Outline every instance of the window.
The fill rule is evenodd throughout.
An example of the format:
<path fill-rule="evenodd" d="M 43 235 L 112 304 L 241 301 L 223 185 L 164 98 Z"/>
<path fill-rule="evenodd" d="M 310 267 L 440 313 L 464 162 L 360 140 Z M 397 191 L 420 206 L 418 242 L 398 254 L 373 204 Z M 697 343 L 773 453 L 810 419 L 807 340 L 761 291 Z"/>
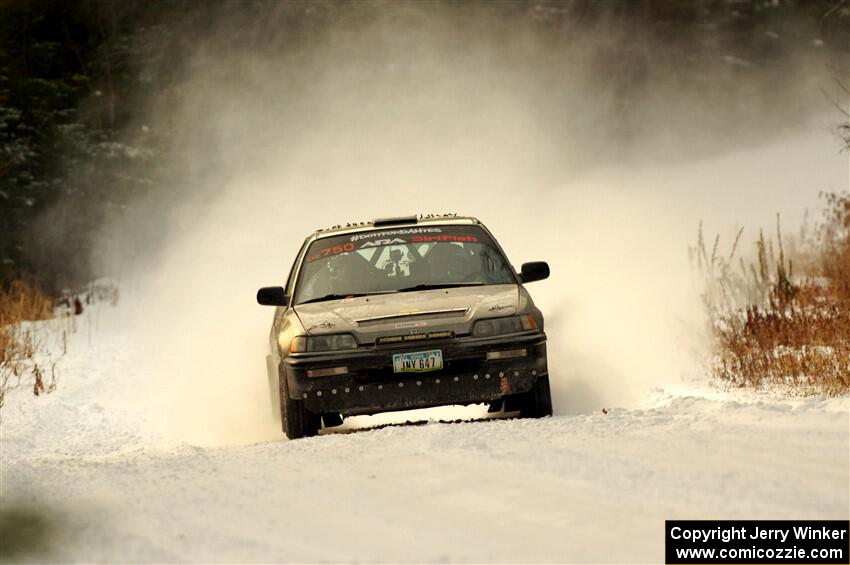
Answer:
<path fill-rule="evenodd" d="M 379 230 L 322 238 L 313 241 L 305 255 L 296 291 L 296 303 L 363 294 L 392 292 L 421 285 L 469 285 L 508 284 L 516 282 L 512 269 L 487 233 L 478 226 L 452 225 Z"/>

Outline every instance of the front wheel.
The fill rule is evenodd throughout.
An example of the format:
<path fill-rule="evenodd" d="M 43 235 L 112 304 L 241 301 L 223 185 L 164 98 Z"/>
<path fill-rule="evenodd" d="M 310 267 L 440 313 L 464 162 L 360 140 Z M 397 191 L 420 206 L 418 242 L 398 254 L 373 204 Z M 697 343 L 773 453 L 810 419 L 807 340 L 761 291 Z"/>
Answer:
<path fill-rule="evenodd" d="M 533 387 L 529 392 L 525 393 L 521 408 L 521 416 L 531 418 L 540 418 L 552 415 L 553 412 L 548 375 L 538 377 Z"/>
<path fill-rule="evenodd" d="M 317 435 L 321 426 L 321 417 L 311 412 L 305 408 L 302 401 L 289 398 L 287 382 L 285 377 L 281 375 L 280 384 L 280 406 L 282 426 L 283 431 L 289 439 L 295 439 Z"/>

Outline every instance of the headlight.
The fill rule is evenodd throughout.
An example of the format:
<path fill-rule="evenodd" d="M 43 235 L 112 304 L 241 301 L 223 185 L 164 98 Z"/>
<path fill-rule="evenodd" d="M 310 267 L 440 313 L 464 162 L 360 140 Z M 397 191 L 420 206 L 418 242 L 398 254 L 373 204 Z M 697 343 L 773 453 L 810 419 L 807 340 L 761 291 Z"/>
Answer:
<path fill-rule="evenodd" d="M 524 315 L 522 316 L 515 316 L 480 320 L 475 323 L 472 333 L 473 337 L 486 337 L 532 330 L 536 330 L 538 326 L 531 315 Z"/>
<path fill-rule="evenodd" d="M 354 338 L 351 334 L 329 334 L 331 335 L 311 336 L 297 336 L 291 341 L 289 349 L 291 353 L 314 352 L 334 351 L 338 350 L 355 349 L 357 344 Z"/>

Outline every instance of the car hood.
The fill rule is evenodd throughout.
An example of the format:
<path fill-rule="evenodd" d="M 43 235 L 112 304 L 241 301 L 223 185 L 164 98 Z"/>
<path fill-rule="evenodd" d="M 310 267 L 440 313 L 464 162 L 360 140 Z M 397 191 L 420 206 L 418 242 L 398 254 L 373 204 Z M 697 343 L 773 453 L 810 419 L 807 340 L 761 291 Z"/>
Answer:
<path fill-rule="evenodd" d="M 338 333 L 352 333 L 360 344 L 372 343 L 378 337 L 442 331 L 453 331 L 457 336 L 471 333 L 473 322 L 478 319 L 513 315 L 518 312 L 519 298 L 519 287 L 515 284 L 505 284 L 438 289 L 357 297 L 295 306 L 294 309 L 308 334 L 315 335 Z"/>

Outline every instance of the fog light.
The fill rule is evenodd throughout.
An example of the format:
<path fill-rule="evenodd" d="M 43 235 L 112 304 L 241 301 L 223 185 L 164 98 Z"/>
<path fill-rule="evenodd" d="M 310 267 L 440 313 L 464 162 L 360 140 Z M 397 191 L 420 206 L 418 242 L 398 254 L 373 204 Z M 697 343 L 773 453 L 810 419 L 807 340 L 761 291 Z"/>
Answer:
<path fill-rule="evenodd" d="M 348 367 L 342 366 L 344 367 L 339 367 L 316 369 L 307 369 L 307 377 L 322 377 L 344 375 L 348 373 Z"/>
<path fill-rule="evenodd" d="M 519 350 L 496 351 L 491 351 L 486 354 L 486 360 L 497 360 L 524 357 L 527 355 L 526 349 L 517 349 Z"/>

